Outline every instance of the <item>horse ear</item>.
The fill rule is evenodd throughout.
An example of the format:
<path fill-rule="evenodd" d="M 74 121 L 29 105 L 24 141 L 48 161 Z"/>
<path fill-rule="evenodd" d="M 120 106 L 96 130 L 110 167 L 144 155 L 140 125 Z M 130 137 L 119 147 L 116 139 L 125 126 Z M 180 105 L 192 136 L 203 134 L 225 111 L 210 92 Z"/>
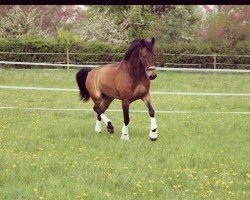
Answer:
<path fill-rule="evenodd" d="M 151 42 L 154 46 L 155 41 L 155 37 L 152 37 Z"/>

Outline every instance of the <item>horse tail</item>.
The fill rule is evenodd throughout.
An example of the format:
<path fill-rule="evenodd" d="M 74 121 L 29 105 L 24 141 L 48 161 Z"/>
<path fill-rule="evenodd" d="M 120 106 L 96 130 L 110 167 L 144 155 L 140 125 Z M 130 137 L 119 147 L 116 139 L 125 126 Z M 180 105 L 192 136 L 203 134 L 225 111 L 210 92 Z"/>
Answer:
<path fill-rule="evenodd" d="M 82 69 L 76 74 L 76 78 L 78 85 L 80 91 L 79 94 L 81 98 L 84 102 L 88 101 L 90 97 L 89 93 L 86 87 L 86 81 L 88 74 L 90 70 Z"/>

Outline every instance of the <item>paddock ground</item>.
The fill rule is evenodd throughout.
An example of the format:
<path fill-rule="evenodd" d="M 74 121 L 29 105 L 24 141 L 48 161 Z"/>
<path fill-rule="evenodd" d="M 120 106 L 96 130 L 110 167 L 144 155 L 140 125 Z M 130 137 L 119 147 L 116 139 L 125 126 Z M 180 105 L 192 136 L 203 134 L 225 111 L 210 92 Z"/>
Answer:
<path fill-rule="evenodd" d="M 112 103 L 107 114 L 115 126 L 115 132 L 112 136 L 107 132 L 104 126 L 101 134 L 94 133 L 95 113 L 91 110 L 93 106 L 91 101 L 84 103 L 80 101 L 77 91 L 43 90 L 26 90 L 25 87 L 73 89 L 77 89 L 75 78 L 76 70 L 53 70 L 0 70 L 0 86 L 12 86 L 12 89 L 0 89 L 0 113 L 1 117 L 0 126 L 0 193 L 1 199 L 249 199 L 250 168 L 249 164 L 250 118 L 250 74 L 210 73 L 191 73 L 159 72 L 156 80 L 152 82 L 151 91 L 158 92 L 171 92 L 177 94 L 152 94 L 152 103 L 155 110 L 159 131 L 159 136 L 157 142 L 151 142 L 148 138 L 150 123 L 146 108 L 140 100 L 131 104 L 130 113 L 131 122 L 129 126 L 130 140 L 126 142 L 119 140 L 123 121 L 120 102 L 116 100 Z M 215 93 L 220 95 L 205 95 Z M 239 96 L 229 94 L 244 94 Z M 21 86 L 25 89 L 16 88 Z"/>

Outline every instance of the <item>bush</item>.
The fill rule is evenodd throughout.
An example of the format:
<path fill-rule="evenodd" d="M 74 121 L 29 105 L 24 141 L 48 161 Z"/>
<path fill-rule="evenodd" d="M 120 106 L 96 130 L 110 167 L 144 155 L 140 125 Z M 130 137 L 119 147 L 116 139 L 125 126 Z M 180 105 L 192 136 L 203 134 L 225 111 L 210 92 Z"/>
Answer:
<path fill-rule="evenodd" d="M 160 53 L 179 54 L 224 54 L 229 55 L 229 57 L 217 56 L 217 63 L 222 63 L 235 64 L 233 65 L 218 65 L 218 68 L 244 68 L 249 69 L 249 66 L 236 66 L 236 64 L 250 64 L 250 58 L 244 57 L 237 57 L 234 55 L 245 55 L 249 54 L 250 41 L 245 41 L 239 42 L 234 46 L 232 48 L 230 43 L 226 41 L 220 41 L 215 43 L 209 42 L 203 42 L 194 41 L 190 42 L 178 42 L 166 44 L 157 44 L 156 49 L 157 54 L 155 60 L 158 64 L 158 66 L 165 67 L 163 66 L 174 67 L 174 65 L 164 65 L 164 63 L 176 63 L 199 64 L 199 68 L 213 68 L 213 57 L 178 55 L 163 55 Z M 57 40 L 32 39 L 20 40 L 10 40 L 0 39 L 0 52 L 18 52 L 61 53 L 66 53 L 67 49 L 68 49 L 70 53 L 95 53 L 87 55 L 79 54 L 70 54 L 70 63 L 84 64 L 94 62 L 117 62 L 122 60 L 123 56 L 129 45 L 130 44 L 121 44 L 117 45 L 98 42 L 73 42 L 69 44 L 61 43 Z M 66 63 L 66 54 L 34 55 L 4 54 L 0 54 L 0 60 L 5 61 L 28 62 L 36 62 L 59 63 Z M 32 66 L 22 66 L 21 67 L 29 68 Z M 110 53 L 122 53 L 120 54 L 108 54 Z M 180 67 L 188 67 L 184 65 Z"/>

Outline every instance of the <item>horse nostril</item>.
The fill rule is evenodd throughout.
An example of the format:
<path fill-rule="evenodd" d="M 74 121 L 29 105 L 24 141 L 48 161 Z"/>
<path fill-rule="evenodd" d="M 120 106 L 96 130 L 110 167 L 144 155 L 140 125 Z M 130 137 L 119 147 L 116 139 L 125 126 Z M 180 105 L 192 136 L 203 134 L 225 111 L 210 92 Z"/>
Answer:
<path fill-rule="evenodd" d="M 156 74 L 155 75 L 151 75 L 149 78 L 151 79 L 149 80 L 153 80 L 158 76 Z"/>

